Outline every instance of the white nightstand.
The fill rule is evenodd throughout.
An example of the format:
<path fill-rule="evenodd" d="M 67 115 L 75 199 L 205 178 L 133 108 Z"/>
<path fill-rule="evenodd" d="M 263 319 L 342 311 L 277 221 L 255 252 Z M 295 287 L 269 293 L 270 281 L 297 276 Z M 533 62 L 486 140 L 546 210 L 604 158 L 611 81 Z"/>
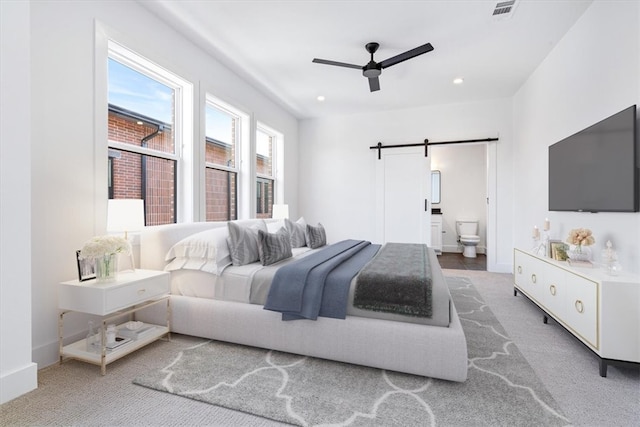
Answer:
<path fill-rule="evenodd" d="M 102 375 L 106 374 L 106 365 L 164 336 L 169 336 L 170 327 L 169 278 L 169 272 L 137 269 L 132 272 L 121 272 L 116 281 L 102 284 L 98 284 L 95 279 L 82 282 L 75 280 L 60 283 L 58 295 L 60 309 L 58 328 L 59 334 L 60 358 L 61 362 L 66 358 L 72 358 L 101 366 Z M 165 302 L 167 309 L 167 326 L 158 325 L 137 339 L 112 350 L 106 349 L 105 330 L 110 320 L 127 314 L 132 318 L 138 309 Z M 97 353 L 87 351 L 85 339 L 63 346 L 64 315 L 70 312 L 79 312 L 101 316 L 102 342 L 101 351 Z"/>

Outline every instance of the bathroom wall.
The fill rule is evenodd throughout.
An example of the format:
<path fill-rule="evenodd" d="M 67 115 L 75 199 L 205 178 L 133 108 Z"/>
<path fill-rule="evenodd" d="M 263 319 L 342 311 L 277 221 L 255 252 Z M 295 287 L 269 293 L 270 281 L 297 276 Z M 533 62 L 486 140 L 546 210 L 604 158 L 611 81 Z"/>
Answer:
<path fill-rule="evenodd" d="M 433 208 L 440 208 L 443 213 L 443 252 L 462 252 L 462 248 L 457 242 L 456 219 L 473 219 L 479 221 L 479 235 L 481 240 L 477 247 L 478 253 L 485 253 L 486 245 L 487 211 L 487 165 L 486 144 L 479 143 L 475 144 L 467 144 L 440 146 L 430 148 L 432 170 L 441 170 L 441 204 L 433 204 Z"/>

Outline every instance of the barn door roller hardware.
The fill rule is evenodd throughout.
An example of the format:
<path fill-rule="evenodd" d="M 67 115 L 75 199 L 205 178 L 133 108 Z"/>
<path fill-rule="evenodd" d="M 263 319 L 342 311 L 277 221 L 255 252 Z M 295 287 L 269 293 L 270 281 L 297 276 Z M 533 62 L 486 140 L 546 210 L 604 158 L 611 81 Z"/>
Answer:
<path fill-rule="evenodd" d="M 487 138 L 483 139 L 476 139 L 460 140 L 452 141 L 434 142 L 430 142 L 426 138 L 423 143 L 404 144 L 390 145 L 384 145 L 379 141 L 376 146 L 371 146 L 368 148 L 378 150 L 378 159 L 381 159 L 381 153 L 382 149 L 391 148 L 399 148 L 408 147 L 425 146 L 425 157 L 428 157 L 428 146 L 433 145 L 443 145 L 464 143 L 483 142 L 497 141 L 500 138 Z"/>

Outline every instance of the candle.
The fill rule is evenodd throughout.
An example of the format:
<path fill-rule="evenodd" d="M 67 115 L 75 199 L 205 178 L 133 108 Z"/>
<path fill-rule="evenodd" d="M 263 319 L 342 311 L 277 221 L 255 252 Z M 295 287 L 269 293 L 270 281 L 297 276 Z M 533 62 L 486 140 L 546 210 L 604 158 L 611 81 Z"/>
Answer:
<path fill-rule="evenodd" d="M 544 225 L 544 231 L 549 231 L 550 227 L 550 222 L 548 218 L 545 218 Z"/>
<path fill-rule="evenodd" d="M 534 226 L 532 237 L 535 239 L 539 238 L 540 234 L 539 233 L 538 227 L 536 226 Z"/>

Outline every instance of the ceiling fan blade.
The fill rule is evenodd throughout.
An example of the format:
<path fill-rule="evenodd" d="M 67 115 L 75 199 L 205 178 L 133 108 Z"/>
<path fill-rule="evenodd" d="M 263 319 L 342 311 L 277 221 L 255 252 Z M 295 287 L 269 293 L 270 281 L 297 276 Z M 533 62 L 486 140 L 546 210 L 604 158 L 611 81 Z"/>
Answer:
<path fill-rule="evenodd" d="M 315 58 L 314 58 L 312 62 L 320 64 L 330 65 L 358 69 L 362 70 L 362 66 L 351 64 L 340 62 Z"/>
<path fill-rule="evenodd" d="M 370 77 L 372 78 L 368 78 L 370 88 L 370 92 L 372 92 L 380 90 L 379 78 L 377 77 Z"/>
<path fill-rule="evenodd" d="M 387 59 L 379 63 L 382 69 L 392 66 L 407 60 L 431 51 L 435 48 L 429 43 L 423 45 L 400 54 L 393 57 Z"/>

